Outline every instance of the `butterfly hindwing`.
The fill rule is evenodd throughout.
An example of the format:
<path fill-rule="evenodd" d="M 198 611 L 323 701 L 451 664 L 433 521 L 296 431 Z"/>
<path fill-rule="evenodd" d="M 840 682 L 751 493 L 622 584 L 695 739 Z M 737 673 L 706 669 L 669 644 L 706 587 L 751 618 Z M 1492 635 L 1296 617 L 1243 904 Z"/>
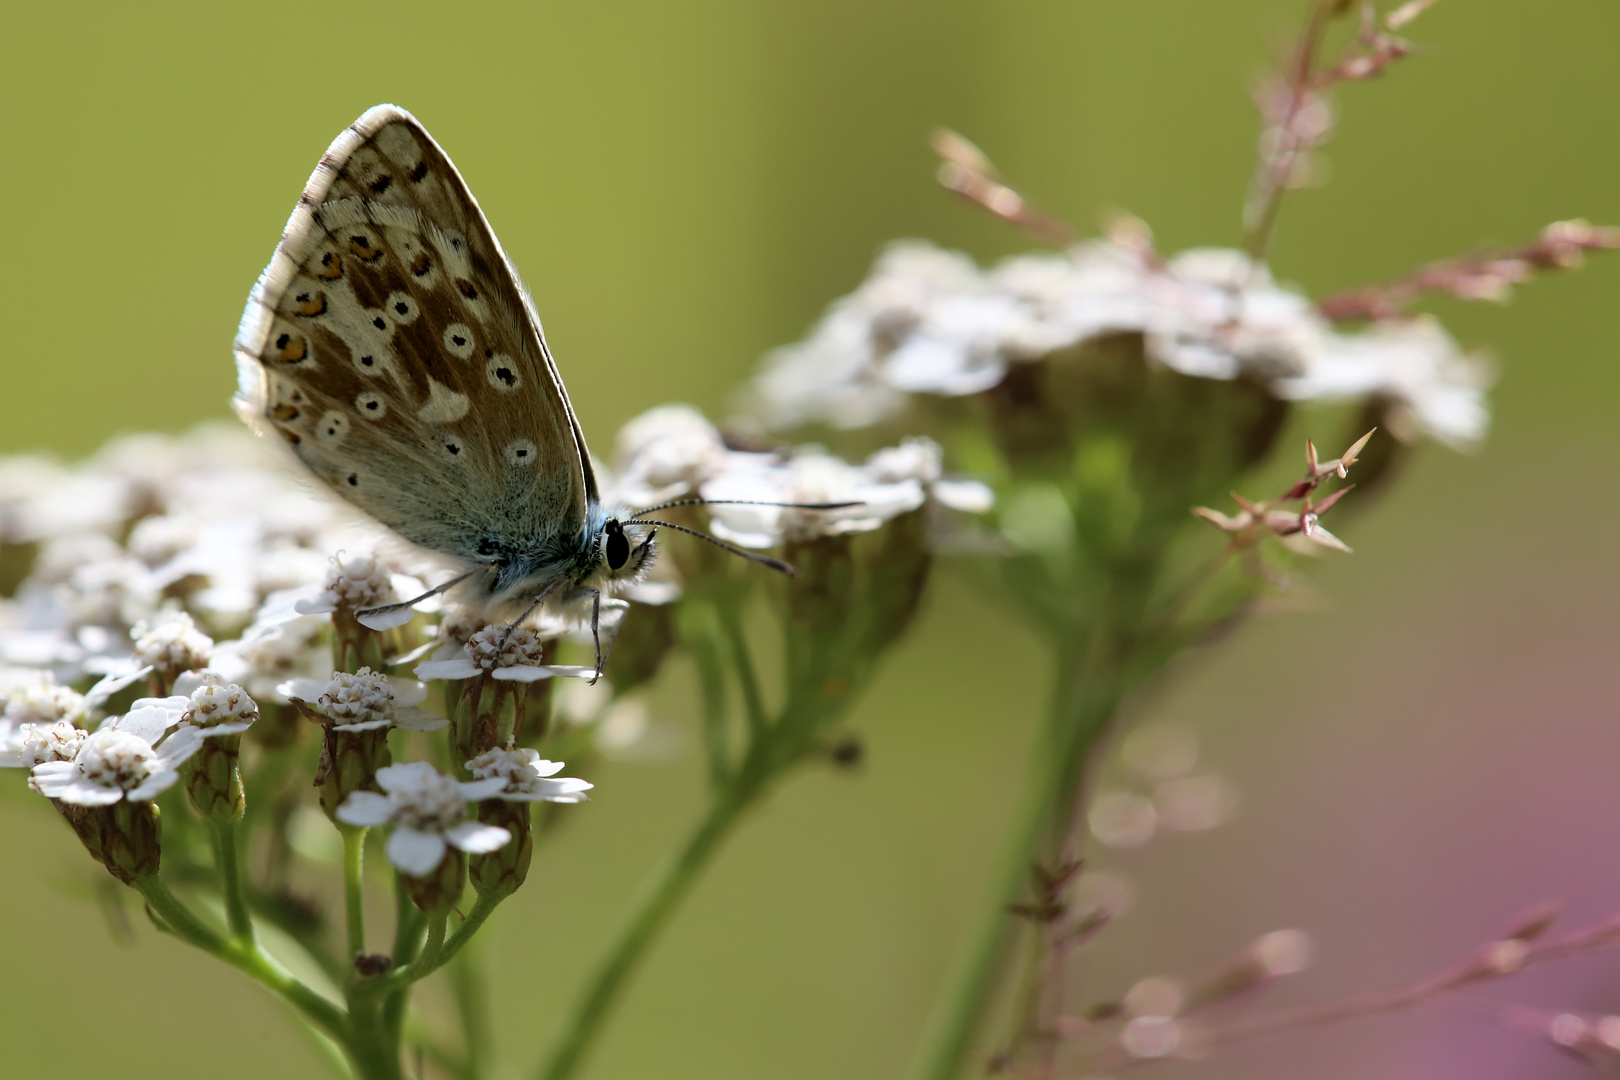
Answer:
<path fill-rule="evenodd" d="M 240 382 L 238 409 L 266 435 L 283 440 L 313 474 L 351 502 L 413 542 L 462 559 L 474 559 L 490 537 L 541 544 L 578 534 L 595 488 L 585 445 L 531 303 L 471 193 L 447 156 L 408 112 L 386 105 L 371 109 L 334 141 L 315 170 L 270 262 L 250 297 L 236 343 Z"/>

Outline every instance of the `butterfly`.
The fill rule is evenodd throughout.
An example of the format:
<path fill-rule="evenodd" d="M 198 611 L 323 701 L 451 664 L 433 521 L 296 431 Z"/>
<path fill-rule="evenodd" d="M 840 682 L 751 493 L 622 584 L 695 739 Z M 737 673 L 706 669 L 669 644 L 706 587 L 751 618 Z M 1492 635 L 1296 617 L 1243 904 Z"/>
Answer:
<path fill-rule="evenodd" d="M 643 572 L 653 559 L 656 528 L 688 529 L 635 513 L 604 508 L 587 445 L 528 293 L 460 173 L 420 123 L 404 109 L 385 104 L 371 108 L 333 141 L 311 175 L 269 264 L 251 291 L 234 343 L 239 379 L 235 408 L 261 435 L 284 444 L 311 476 L 410 543 L 449 559 L 461 572 L 423 597 L 358 613 L 362 622 L 379 630 L 407 622 L 414 604 L 463 581 L 471 599 L 495 606 L 528 602 L 521 620 L 548 600 L 589 604 L 598 675 L 604 662 L 598 631 L 604 591 Z M 776 559 L 730 550 L 790 572 Z"/>

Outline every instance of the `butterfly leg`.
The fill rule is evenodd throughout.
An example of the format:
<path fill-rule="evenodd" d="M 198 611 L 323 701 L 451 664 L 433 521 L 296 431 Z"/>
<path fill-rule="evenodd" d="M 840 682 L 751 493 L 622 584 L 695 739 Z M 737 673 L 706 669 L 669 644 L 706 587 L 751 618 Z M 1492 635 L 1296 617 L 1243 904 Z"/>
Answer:
<path fill-rule="evenodd" d="M 409 621 L 414 605 L 446 591 L 470 577 L 495 565 L 491 563 L 477 566 L 411 599 L 390 604 L 360 609 L 356 612 L 356 617 L 361 624 L 375 630 L 390 629 Z"/>
<path fill-rule="evenodd" d="M 588 592 L 591 596 L 592 605 L 591 614 L 591 627 L 595 656 L 595 672 L 590 682 L 593 687 L 602 675 L 605 662 L 602 650 L 599 631 L 601 602 L 601 590 L 596 588 L 584 588 L 581 593 Z"/>
<path fill-rule="evenodd" d="M 502 637 L 499 648 L 504 649 L 507 640 L 513 631 L 537 610 L 562 582 L 560 578 L 545 587 L 532 601 L 528 607 L 514 620 L 508 626 Z"/>

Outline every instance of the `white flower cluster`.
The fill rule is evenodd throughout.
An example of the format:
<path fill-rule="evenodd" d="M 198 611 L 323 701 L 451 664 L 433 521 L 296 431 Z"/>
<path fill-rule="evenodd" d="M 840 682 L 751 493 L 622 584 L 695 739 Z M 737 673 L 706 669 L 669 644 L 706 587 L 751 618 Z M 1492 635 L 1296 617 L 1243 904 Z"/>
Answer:
<path fill-rule="evenodd" d="M 64 683 L 146 664 L 169 666 L 207 656 L 212 638 L 234 635 L 272 598 L 293 589 L 315 596 L 333 550 L 364 548 L 372 538 L 355 519 L 311 495 L 251 435 L 234 426 L 202 428 L 183 436 L 140 435 L 115 439 L 84 463 L 68 466 L 40 457 L 0 458 L 0 545 L 13 552 L 35 552 L 28 574 L 10 597 L 0 599 L 0 663 L 47 670 Z M 306 642 L 312 631 L 288 626 L 255 640 L 258 653 L 229 674 L 257 692 L 302 671 L 309 650 L 295 646 L 277 654 L 268 641 L 281 634 Z M 255 665 L 260 658 L 271 667 L 261 679 Z"/>
<path fill-rule="evenodd" d="M 974 481 L 949 479 L 942 475 L 940 448 L 928 439 L 912 439 L 874 454 L 862 465 L 852 465 L 818 447 L 803 447 L 787 453 L 742 451 L 728 448 L 719 431 L 693 408 L 676 405 L 653 409 L 622 428 L 618 446 L 620 473 L 612 497 L 624 507 L 640 507 L 683 498 L 703 498 L 717 503 L 708 507 L 715 536 L 744 547 L 767 548 L 788 540 L 871 530 L 930 501 L 972 513 L 988 510 L 994 500 L 988 488 Z M 739 503 L 850 504 L 837 510 L 817 510 Z"/>
<path fill-rule="evenodd" d="M 1301 292 L 1276 284 L 1265 267 L 1232 250 L 1197 248 L 1164 262 L 1139 245 L 1105 240 L 1081 244 L 1064 253 L 1019 255 L 985 271 L 966 256 L 914 240 L 891 245 L 858 290 L 836 302 L 805 341 L 774 351 L 753 387 L 760 416 L 773 430 L 820 422 L 842 430 L 870 426 L 899 412 L 910 394 L 957 396 L 979 393 L 1000 383 L 1011 365 L 1037 361 L 1050 353 L 1109 335 L 1141 334 L 1150 359 L 1186 375 L 1225 380 L 1246 376 L 1262 381 L 1287 401 L 1385 397 L 1397 404 L 1404 427 L 1461 446 L 1481 439 L 1488 423 L 1487 372 L 1430 318 L 1378 323 L 1359 333 L 1335 329 Z"/>

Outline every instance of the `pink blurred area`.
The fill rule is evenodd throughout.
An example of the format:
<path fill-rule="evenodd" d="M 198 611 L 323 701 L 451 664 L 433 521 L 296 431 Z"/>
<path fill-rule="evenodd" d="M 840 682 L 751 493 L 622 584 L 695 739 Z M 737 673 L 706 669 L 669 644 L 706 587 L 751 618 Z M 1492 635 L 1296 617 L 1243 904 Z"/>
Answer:
<path fill-rule="evenodd" d="M 1178 683 L 1142 714 L 1194 727 L 1205 744 L 1204 764 L 1235 781 L 1242 799 L 1239 818 L 1209 835 L 1157 840 L 1141 851 L 1101 859 L 1135 879 L 1137 903 L 1076 966 L 1071 988 L 1078 1002 L 1121 993 L 1137 976 L 1206 974 L 1268 929 L 1302 927 L 1316 943 L 1313 968 L 1235 1006 L 1238 1011 L 1305 1002 L 1413 981 L 1461 961 L 1541 900 L 1557 900 L 1565 912 L 1555 933 L 1620 915 L 1620 861 L 1613 824 L 1620 819 L 1620 696 L 1616 692 L 1620 583 L 1614 567 L 1615 510 L 1605 499 L 1571 496 L 1613 488 L 1601 460 L 1526 447 L 1462 459 L 1430 453 L 1394 498 L 1345 530 L 1358 552 L 1316 573 L 1328 610 L 1267 619 L 1187 667 Z M 1620 953 L 1610 952 L 1544 966 L 1403 1014 L 1279 1036 L 1202 1061 L 1165 1066 L 1162 1074 L 1176 1077 L 1470 1078 L 1583 1076 L 1592 1067 L 1501 1022 L 1503 1004 L 1590 1014 L 1620 1011 Z"/>

